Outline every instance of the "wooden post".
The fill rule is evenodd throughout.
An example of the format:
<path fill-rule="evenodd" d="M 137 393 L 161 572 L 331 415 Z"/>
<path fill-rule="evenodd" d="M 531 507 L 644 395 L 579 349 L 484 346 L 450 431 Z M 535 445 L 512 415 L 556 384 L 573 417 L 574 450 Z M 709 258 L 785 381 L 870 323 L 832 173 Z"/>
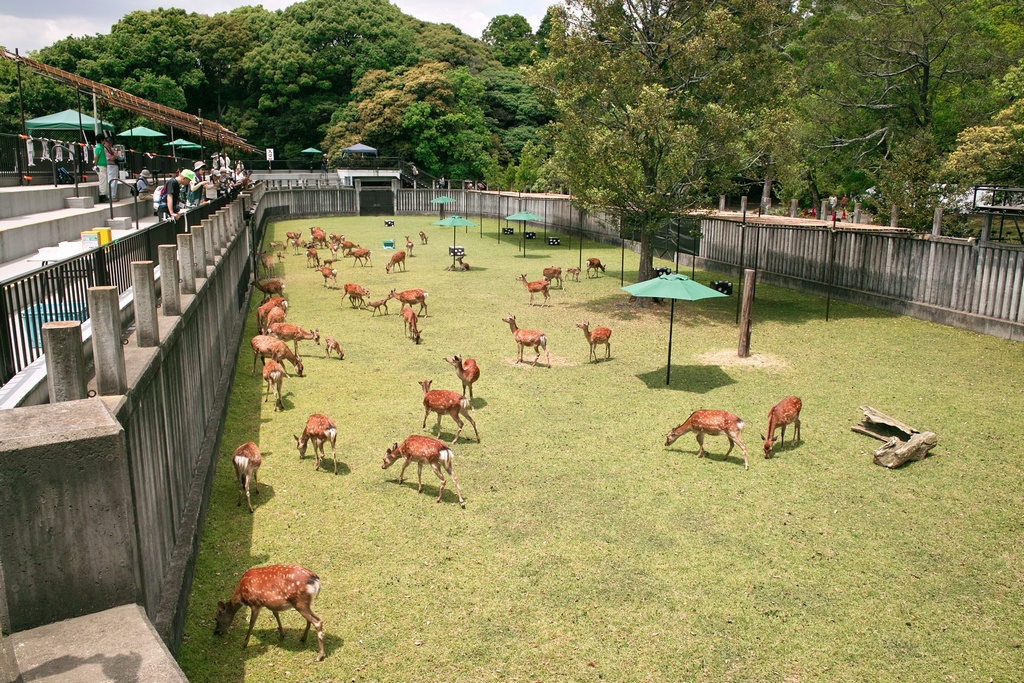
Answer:
<path fill-rule="evenodd" d="M 942 225 L 943 209 L 940 207 L 935 207 L 933 217 L 932 235 L 937 236 L 941 236 L 942 232 Z"/>
<path fill-rule="evenodd" d="M 718 208 L 719 212 L 724 212 L 726 208 L 726 195 L 719 195 L 719 203 Z"/>
<path fill-rule="evenodd" d="M 744 358 L 749 357 L 750 353 L 751 320 L 753 304 L 753 300 L 755 276 L 755 270 L 749 268 L 744 270 L 744 278 L 738 354 L 739 357 Z"/>
<path fill-rule="evenodd" d="M 898 227 L 898 206 L 894 203 L 891 208 L 890 227 Z"/>
<path fill-rule="evenodd" d="M 797 217 L 798 206 L 799 200 L 795 198 L 792 198 L 790 204 L 789 217 L 793 218 Z"/>

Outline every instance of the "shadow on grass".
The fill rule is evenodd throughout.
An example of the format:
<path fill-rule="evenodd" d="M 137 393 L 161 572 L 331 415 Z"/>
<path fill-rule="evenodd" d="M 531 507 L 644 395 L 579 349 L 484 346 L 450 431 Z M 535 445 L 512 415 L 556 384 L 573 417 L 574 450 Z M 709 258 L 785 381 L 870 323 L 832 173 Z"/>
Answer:
<path fill-rule="evenodd" d="M 470 402 L 471 407 L 475 410 L 476 409 L 481 409 L 486 407 L 488 404 L 487 400 L 482 398 L 481 399 L 477 399 L 474 397 Z"/>
<path fill-rule="evenodd" d="M 296 612 L 283 612 L 281 621 L 284 632 L 283 641 L 279 636 L 273 614 L 270 610 L 262 610 L 252 633 L 248 647 L 244 650 L 246 660 L 264 656 L 269 649 L 279 649 L 300 654 L 308 651 L 311 663 L 317 655 L 317 641 L 315 629 L 311 627 L 304 643 L 300 641 L 307 622 Z M 326 656 L 329 660 L 331 653 L 345 646 L 345 638 L 330 633 L 324 625 L 324 648 Z M 243 641 L 248 627 L 248 610 L 244 608 L 238 612 L 233 628 L 241 631 L 237 638 Z M 322 618 L 315 601 L 312 605 L 313 612 Z M 269 627 L 261 626 L 269 621 Z"/>
<path fill-rule="evenodd" d="M 258 510 L 260 507 L 270 501 L 275 495 L 274 488 L 270 485 L 258 480 L 259 490 L 258 494 L 250 487 L 250 498 L 254 511 Z M 244 494 L 243 492 L 236 506 L 245 507 Z"/>
<path fill-rule="evenodd" d="M 669 447 L 669 450 L 681 455 L 686 456 L 691 454 L 695 459 L 711 461 L 713 463 L 726 463 L 736 465 L 742 468 L 744 464 L 742 453 L 738 447 L 734 448 L 732 453 L 728 457 L 724 457 L 724 451 L 721 455 L 709 452 L 706 447 L 703 457 L 697 457 L 698 449 L 674 448 Z M 748 459 L 755 454 L 751 452 L 748 452 Z"/>
<path fill-rule="evenodd" d="M 417 495 L 427 498 L 433 503 L 437 498 L 437 493 L 439 489 L 439 485 L 425 483 L 428 476 L 432 481 L 436 481 L 436 477 L 428 465 L 424 467 L 424 481 L 422 493 L 416 493 L 418 486 L 413 469 L 413 465 L 410 465 L 406 473 L 406 478 L 400 485 L 397 478 L 389 482 L 411 490 Z M 451 480 L 451 477 L 446 476 L 448 483 L 442 496 L 441 502 L 445 504 L 452 504 L 459 505 L 457 493 L 454 490 L 454 484 Z"/>
<path fill-rule="evenodd" d="M 672 366 L 670 383 L 666 385 L 666 370 L 663 368 L 636 375 L 649 389 L 664 389 L 697 393 L 707 393 L 713 390 L 737 383 L 720 366 L 710 365 L 690 365 L 688 366 Z"/>

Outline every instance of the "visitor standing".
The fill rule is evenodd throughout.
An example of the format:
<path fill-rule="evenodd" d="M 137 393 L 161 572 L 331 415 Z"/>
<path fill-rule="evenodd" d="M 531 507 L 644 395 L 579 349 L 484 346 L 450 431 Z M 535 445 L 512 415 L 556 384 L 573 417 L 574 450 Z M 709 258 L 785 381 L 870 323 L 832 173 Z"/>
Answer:
<path fill-rule="evenodd" d="M 180 195 L 182 187 L 191 181 L 189 176 L 195 177 L 191 171 L 184 170 L 180 170 L 176 176 L 171 178 L 165 183 L 164 190 L 164 194 L 158 208 L 158 220 L 161 221 L 169 217 L 175 220 L 180 216 L 181 210 Z"/>
<path fill-rule="evenodd" d="M 107 179 L 109 187 L 108 195 L 111 200 L 117 201 L 118 193 L 119 167 L 117 161 L 117 156 L 110 137 L 104 134 L 103 145 L 106 156 L 107 168 Z"/>
<path fill-rule="evenodd" d="M 102 203 L 107 201 L 108 180 L 107 173 L 107 159 L 102 137 L 97 137 L 94 151 L 95 161 L 95 167 L 98 177 L 98 193 L 99 191 L 98 201 Z"/>
<path fill-rule="evenodd" d="M 194 175 L 193 179 L 190 181 L 186 197 L 186 204 L 191 208 L 199 205 L 204 197 L 204 189 L 207 184 L 207 181 L 202 174 L 206 163 L 200 160 L 195 162 L 193 171 Z"/>

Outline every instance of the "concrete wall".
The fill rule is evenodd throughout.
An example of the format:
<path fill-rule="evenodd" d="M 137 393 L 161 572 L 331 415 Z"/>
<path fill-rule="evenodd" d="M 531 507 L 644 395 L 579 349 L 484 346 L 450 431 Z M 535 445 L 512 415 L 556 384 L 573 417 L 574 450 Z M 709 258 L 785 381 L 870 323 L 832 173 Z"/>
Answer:
<path fill-rule="evenodd" d="M 75 197 L 75 185 L 45 186 L 37 186 L 33 185 L 8 190 L 3 193 L 3 200 L 0 204 L 0 219 L 3 219 L 63 209 L 65 208 L 65 198 Z M 80 183 L 78 189 L 78 196 L 98 198 L 98 183 Z"/>
<path fill-rule="evenodd" d="M 33 254 L 42 247 L 54 246 L 63 241 L 75 241 L 81 239 L 81 232 L 97 227 L 105 227 L 110 214 L 109 205 L 98 205 L 89 211 L 80 209 L 55 212 L 55 216 L 43 220 L 27 219 L 7 226 L 0 230 L 0 263 L 5 263 Z M 115 205 L 113 212 L 115 217 L 133 217 L 133 204 Z M 140 219 L 152 214 L 152 203 L 148 201 L 138 201 L 137 208 Z"/>

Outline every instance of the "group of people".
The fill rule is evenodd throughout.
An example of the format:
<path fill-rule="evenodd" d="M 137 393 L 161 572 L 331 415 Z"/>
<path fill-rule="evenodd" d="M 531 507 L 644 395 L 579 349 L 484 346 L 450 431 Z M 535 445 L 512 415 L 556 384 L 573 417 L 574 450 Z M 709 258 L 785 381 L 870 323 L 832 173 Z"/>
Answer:
<path fill-rule="evenodd" d="M 247 187 L 250 182 L 250 175 L 239 160 L 232 170 L 230 157 L 225 154 L 215 153 L 209 169 L 204 161 L 196 161 L 191 169 L 184 168 L 168 180 L 154 198 L 158 220 L 163 220 L 167 218 L 177 219 L 183 211 L 193 208 L 205 202 L 214 200 L 229 193 L 234 189 Z"/>

